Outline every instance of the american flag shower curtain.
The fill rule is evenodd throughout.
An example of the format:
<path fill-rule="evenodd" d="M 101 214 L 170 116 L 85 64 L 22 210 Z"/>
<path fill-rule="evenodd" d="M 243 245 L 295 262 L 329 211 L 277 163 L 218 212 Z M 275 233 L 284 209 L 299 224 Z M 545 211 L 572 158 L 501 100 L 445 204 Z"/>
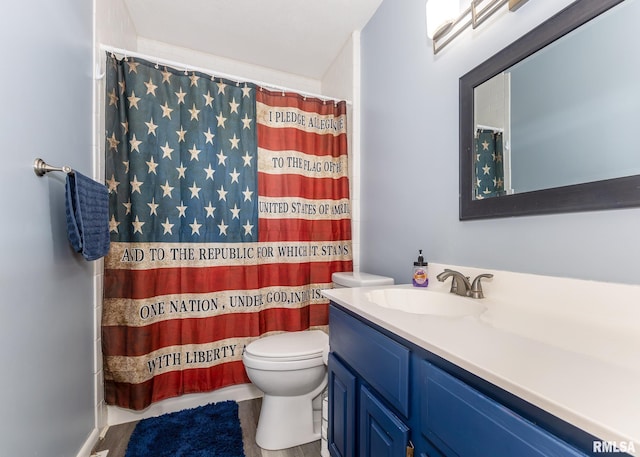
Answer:
<path fill-rule="evenodd" d="M 165 67 L 139 59 L 120 59 L 107 55 L 106 102 L 106 182 L 110 191 L 111 250 L 105 261 L 102 330 L 106 403 L 139 411 L 153 402 L 188 393 L 204 392 L 248 381 L 242 361 L 243 348 L 252 340 L 269 332 L 294 331 L 328 325 L 328 303 L 318 291 L 330 287 L 332 272 L 352 270 L 350 207 L 347 168 L 346 103 L 325 102 L 291 93 L 271 92 L 258 86 Z"/>

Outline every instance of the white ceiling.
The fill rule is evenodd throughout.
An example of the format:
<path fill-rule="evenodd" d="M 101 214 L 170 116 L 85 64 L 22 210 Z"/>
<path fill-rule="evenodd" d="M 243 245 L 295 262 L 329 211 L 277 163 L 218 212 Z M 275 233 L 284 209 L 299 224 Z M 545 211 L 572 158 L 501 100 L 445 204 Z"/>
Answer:
<path fill-rule="evenodd" d="M 165 42 L 170 44 L 310 78 L 321 79 L 354 30 L 362 29 L 383 0 L 125 0 L 139 37 Z"/>

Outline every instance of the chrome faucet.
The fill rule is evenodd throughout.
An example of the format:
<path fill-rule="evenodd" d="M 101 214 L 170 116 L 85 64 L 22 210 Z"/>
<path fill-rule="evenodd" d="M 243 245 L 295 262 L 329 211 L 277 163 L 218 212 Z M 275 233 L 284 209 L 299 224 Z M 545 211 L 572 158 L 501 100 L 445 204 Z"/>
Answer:
<path fill-rule="evenodd" d="M 468 277 L 457 271 L 449 269 L 445 269 L 443 272 L 437 275 L 438 281 L 443 282 L 448 278 L 452 277 L 450 293 L 454 293 L 458 295 L 470 297 L 475 299 L 484 298 L 481 282 L 481 278 L 492 278 L 494 275 L 486 273 L 478 275 L 471 283 Z"/>

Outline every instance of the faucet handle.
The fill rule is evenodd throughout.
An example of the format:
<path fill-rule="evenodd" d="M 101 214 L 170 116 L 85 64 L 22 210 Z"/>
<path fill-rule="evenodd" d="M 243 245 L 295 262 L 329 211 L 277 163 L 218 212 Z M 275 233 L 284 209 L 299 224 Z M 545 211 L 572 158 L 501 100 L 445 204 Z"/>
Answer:
<path fill-rule="evenodd" d="M 481 278 L 493 278 L 493 274 L 486 273 L 478 275 L 473 281 L 470 292 L 470 296 L 473 298 L 484 298 L 481 282 Z"/>

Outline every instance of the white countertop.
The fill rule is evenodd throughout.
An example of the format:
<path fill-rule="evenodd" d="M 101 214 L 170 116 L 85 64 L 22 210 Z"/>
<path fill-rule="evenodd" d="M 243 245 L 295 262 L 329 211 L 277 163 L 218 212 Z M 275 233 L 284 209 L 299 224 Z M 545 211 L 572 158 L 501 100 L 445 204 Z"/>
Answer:
<path fill-rule="evenodd" d="M 326 297 L 370 321 L 482 378 L 605 441 L 633 443 L 637 456 L 640 448 L 640 301 L 636 295 L 640 290 L 637 286 L 603 284 L 587 281 L 539 277 L 532 283 L 526 281 L 529 275 L 495 272 L 494 280 L 485 283 L 485 299 L 480 300 L 487 309 L 481 316 L 447 317 L 408 313 L 379 306 L 367 299 L 366 294 L 370 290 L 391 287 L 411 289 L 411 285 L 335 289 L 322 291 Z M 512 280 L 525 282 L 533 291 L 515 305 L 511 305 L 508 287 L 494 287 L 498 280 Z M 449 283 L 439 284 L 432 273 L 431 285 L 423 291 L 428 294 L 448 294 Z M 460 268 L 466 274 L 476 270 Z M 569 298 L 558 299 L 565 291 Z M 605 311 L 598 309 L 607 303 Z"/>

